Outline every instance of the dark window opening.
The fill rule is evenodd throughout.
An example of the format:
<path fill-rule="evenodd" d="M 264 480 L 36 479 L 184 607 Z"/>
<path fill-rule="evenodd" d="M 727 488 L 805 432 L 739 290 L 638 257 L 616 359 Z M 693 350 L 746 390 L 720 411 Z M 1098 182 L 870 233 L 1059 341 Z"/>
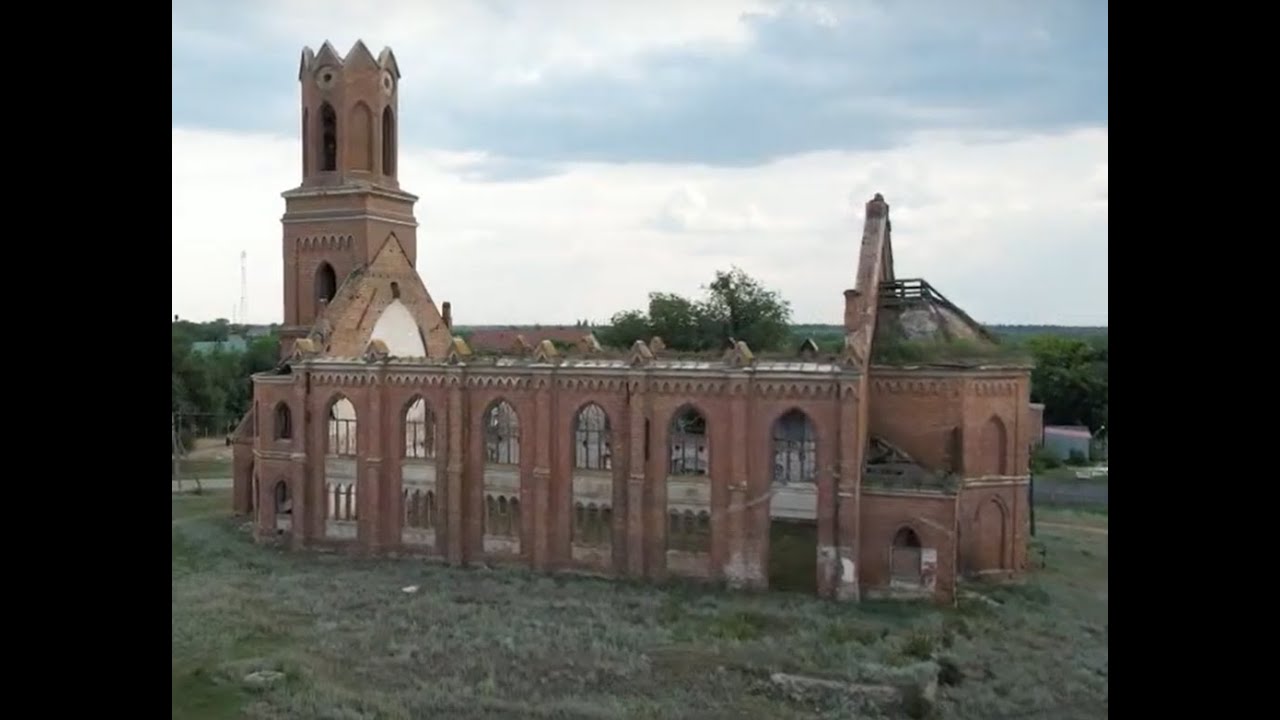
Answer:
<path fill-rule="evenodd" d="M 400 293 L 400 289 L 398 283 L 393 281 L 391 284 L 391 292 L 393 299 L 398 299 L 401 297 Z"/>
<path fill-rule="evenodd" d="M 384 108 L 382 119 L 382 164 L 383 174 L 390 177 L 394 177 L 396 172 L 395 163 L 396 159 L 395 142 L 395 122 L 391 107 Z"/>
<path fill-rule="evenodd" d="M 322 171 L 336 171 L 337 140 L 336 135 L 336 114 L 333 108 L 328 103 L 324 103 L 321 108 L 322 140 Z"/>
<path fill-rule="evenodd" d="M 286 482 L 282 480 L 276 483 L 275 488 L 275 513 L 278 515 L 287 515 L 291 514 L 292 506 L 290 494 L 288 486 Z"/>
<path fill-rule="evenodd" d="M 309 156 L 311 149 L 310 144 L 309 119 L 309 110 L 304 107 L 302 121 L 303 172 L 304 176 L 310 173 L 310 165 Z"/>
<path fill-rule="evenodd" d="M 291 412 L 288 406 L 283 403 L 279 403 L 275 410 L 275 438 L 279 440 L 292 439 Z"/>
<path fill-rule="evenodd" d="M 336 274 L 332 266 L 326 262 L 322 262 L 317 269 L 315 288 L 317 303 L 317 315 L 319 314 L 321 303 L 327 303 L 331 301 L 336 294 L 337 283 Z"/>

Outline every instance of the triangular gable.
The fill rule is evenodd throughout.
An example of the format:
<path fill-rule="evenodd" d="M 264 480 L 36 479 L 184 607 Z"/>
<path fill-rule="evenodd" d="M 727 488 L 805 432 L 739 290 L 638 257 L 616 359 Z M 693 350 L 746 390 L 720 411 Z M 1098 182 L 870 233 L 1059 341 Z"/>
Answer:
<path fill-rule="evenodd" d="M 383 312 L 397 299 L 407 308 L 417 325 L 429 358 L 444 358 L 448 353 L 452 336 L 420 276 L 410 263 L 402 246 L 395 235 L 391 233 L 371 263 L 353 273 L 342 285 L 317 327 L 327 326 L 331 330 L 325 340 L 325 355 L 335 357 L 360 357 L 372 339 L 372 333 Z"/>
<path fill-rule="evenodd" d="M 633 344 L 628 359 L 628 364 L 633 367 L 638 367 L 647 365 L 653 362 L 654 356 L 647 345 L 641 340 L 637 339 Z"/>
<path fill-rule="evenodd" d="M 741 367 L 753 365 L 755 359 L 753 353 L 745 341 L 735 340 L 731 340 L 731 345 L 726 351 L 723 357 L 723 361 L 727 364 L 733 367 Z"/>
<path fill-rule="evenodd" d="M 544 338 L 533 350 L 532 358 L 535 363 L 545 364 L 554 363 L 558 360 L 559 354 L 552 341 Z"/>
<path fill-rule="evenodd" d="M 452 337 L 448 348 L 448 352 L 446 358 L 450 364 L 457 364 L 465 362 L 472 355 L 472 351 L 463 337 Z"/>

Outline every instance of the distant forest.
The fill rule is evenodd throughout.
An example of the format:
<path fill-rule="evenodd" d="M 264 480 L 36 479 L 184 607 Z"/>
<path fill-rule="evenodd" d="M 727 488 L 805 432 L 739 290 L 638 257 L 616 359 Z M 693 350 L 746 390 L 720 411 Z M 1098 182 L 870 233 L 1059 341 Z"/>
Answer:
<path fill-rule="evenodd" d="M 1034 336 L 1049 335 L 1066 338 L 1085 339 L 1108 336 L 1108 326 L 1072 326 L 1050 325 L 995 325 L 983 326 L 1000 337 L 1018 341 Z M 818 335 L 838 334 L 843 336 L 843 324 L 792 324 L 792 330 L 795 335 L 803 335 L 807 333 Z"/>

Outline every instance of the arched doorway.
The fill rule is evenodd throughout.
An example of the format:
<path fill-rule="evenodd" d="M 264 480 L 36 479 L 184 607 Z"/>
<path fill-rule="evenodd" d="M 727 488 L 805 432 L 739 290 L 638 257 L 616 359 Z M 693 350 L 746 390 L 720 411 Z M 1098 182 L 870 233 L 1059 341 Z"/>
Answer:
<path fill-rule="evenodd" d="M 921 541 L 915 531 L 909 527 L 902 527 L 896 533 L 892 542 L 890 564 L 890 574 L 891 584 L 910 587 L 921 586 L 923 578 Z"/>
<path fill-rule="evenodd" d="M 992 497 L 980 505 L 975 518 L 976 531 L 974 535 L 977 546 L 974 550 L 975 568 L 978 572 L 995 572 L 1007 569 L 1007 514 L 1004 506 L 997 498 Z"/>

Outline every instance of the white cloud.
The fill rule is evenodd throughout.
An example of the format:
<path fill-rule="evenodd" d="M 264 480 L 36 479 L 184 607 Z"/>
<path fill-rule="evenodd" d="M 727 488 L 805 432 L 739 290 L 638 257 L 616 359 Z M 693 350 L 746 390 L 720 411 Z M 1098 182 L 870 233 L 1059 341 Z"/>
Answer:
<path fill-rule="evenodd" d="M 471 183 L 461 169 L 481 156 L 408 148 L 401 160 L 401 186 L 419 196 L 419 269 L 437 301 L 451 300 L 458 323 L 554 323 L 589 317 L 601 321 L 617 310 L 643 306 L 649 290 L 695 293 L 718 270 L 735 264 L 779 290 L 791 301 L 798 321 L 838 322 L 843 308 L 841 292 L 852 284 L 864 202 L 881 191 L 892 206 L 896 267 L 900 276 L 924 277 L 981 321 L 992 322 L 1106 324 L 1107 316 L 1106 129 L 973 142 L 970 137 L 930 135 L 893 150 L 861 153 L 826 152 L 793 157 L 754 168 L 637 164 L 568 166 L 561 175 L 502 183 Z M 281 319 L 281 192 L 298 184 L 298 139 L 175 129 L 173 133 L 173 312 L 196 320 L 230 315 L 239 298 L 239 252 L 248 251 L 250 319 L 258 323 Z M 674 212 L 681 222 L 661 227 L 653 219 Z"/>
<path fill-rule="evenodd" d="M 533 82 L 547 72 L 589 70 L 603 65 L 620 66 L 641 53 L 659 48 L 695 45 L 731 45 L 747 41 L 749 31 L 738 21 L 743 13 L 758 11 L 768 4 L 760 0 L 701 0 L 695 3 L 667 0 L 642 3 L 582 2 L 578 0 L 540 0 L 536 2 L 480 2 L 457 0 L 385 0 L 373 6 L 336 0 L 282 0 L 256 9 L 253 24 L 266 30 L 270 42 L 316 49 L 326 38 L 343 54 L 361 37 L 376 54 L 384 44 L 394 48 L 405 72 L 422 73 L 458 86 L 480 77 L 492 84 Z"/>

